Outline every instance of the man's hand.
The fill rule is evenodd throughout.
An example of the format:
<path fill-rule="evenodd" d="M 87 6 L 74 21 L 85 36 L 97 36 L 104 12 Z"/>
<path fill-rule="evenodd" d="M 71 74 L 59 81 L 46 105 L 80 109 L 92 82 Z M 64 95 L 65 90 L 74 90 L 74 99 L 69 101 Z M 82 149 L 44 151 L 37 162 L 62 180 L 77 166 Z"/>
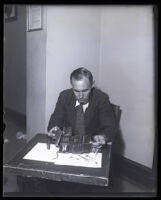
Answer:
<path fill-rule="evenodd" d="M 92 144 L 92 152 L 97 153 L 101 148 L 105 143 L 106 145 L 106 137 L 103 135 L 97 135 L 93 136 L 93 141 L 89 142 Z"/>
<path fill-rule="evenodd" d="M 54 126 L 54 127 L 50 129 L 49 133 L 52 133 L 61 129 L 57 126 Z"/>
<path fill-rule="evenodd" d="M 102 145 L 106 144 L 106 137 L 103 135 L 95 135 L 93 138 L 94 142 L 91 143 L 94 145 Z"/>
<path fill-rule="evenodd" d="M 49 136 L 56 136 L 55 132 L 61 129 L 57 126 L 53 126 L 55 127 L 51 128 L 47 134 Z"/>

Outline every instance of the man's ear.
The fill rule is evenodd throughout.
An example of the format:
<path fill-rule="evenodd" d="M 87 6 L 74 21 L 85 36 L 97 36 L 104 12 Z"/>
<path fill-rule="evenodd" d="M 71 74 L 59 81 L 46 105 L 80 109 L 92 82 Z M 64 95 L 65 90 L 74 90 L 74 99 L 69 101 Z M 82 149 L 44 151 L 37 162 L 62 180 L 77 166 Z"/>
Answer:
<path fill-rule="evenodd" d="M 95 80 L 93 80 L 92 87 L 92 89 L 95 85 Z"/>

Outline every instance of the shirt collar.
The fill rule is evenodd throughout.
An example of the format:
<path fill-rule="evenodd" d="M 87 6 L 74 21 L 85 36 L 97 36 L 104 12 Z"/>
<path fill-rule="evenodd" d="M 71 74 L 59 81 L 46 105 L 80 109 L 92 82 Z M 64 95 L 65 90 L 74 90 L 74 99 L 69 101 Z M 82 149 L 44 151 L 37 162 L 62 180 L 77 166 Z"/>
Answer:
<path fill-rule="evenodd" d="M 75 106 L 76 108 L 79 104 L 80 105 L 79 101 L 77 100 L 76 101 Z"/>
<path fill-rule="evenodd" d="M 89 102 L 83 105 L 83 110 L 85 111 L 89 104 Z M 78 100 L 76 100 L 75 107 L 79 106 L 80 104 Z"/>
<path fill-rule="evenodd" d="M 80 104 L 78 100 L 76 100 L 75 106 L 76 108 L 79 104 L 80 106 Z M 83 106 L 88 106 L 89 102 L 85 103 L 87 104 L 83 104 Z"/>

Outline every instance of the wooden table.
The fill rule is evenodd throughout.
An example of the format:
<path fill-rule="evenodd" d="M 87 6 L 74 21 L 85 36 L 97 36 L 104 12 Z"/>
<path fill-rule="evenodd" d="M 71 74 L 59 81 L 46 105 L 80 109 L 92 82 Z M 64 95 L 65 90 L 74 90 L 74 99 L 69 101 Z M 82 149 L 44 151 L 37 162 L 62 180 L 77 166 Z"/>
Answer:
<path fill-rule="evenodd" d="M 5 173 L 12 173 L 18 176 L 31 177 L 35 178 L 36 177 L 43 179 L 49 179 L 55 181 L 63 181 L 79 183 L 93 185 L 104 186 L 108 186 L 109 182 L 110 157 L 111 153 L 111 145 L 107 145 L 102 151 L 103 154 L 102 159 L 102 168 L 98 168 L 78 167 L 74 166 L 56 165 L 50 162 L 47 162 L 28 160 L 22 158 L 39 142 L 46 143 L 46 136 L 45 134 L 41 134 L 39 133 L 32 139 L 27 143 L 23 150 L 18 153 L 15 157 L 6 164 L 3 165 L 3 169 L 5 170 Z"/>

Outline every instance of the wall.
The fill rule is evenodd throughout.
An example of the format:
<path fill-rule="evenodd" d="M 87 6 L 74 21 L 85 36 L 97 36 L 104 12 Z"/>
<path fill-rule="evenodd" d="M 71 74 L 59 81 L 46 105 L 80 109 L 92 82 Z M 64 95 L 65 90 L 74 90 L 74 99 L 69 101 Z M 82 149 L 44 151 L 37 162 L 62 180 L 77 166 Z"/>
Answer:
<path fill-rule="evenodd" d="M 30 32 L 27 32 L 27 140 L 30 140 L 34 135 L 38 133 L 45 132 L 45 108 L 46 100 L 45 102 L 46 96 L 46 11 L 44 6 L 43 9 L 43 13 L 42 17 L 43 25 L 43 30 L 39 30 Z"/>
<path fill-rule="evenodd" d="M 26 10 L 25 6 L 17 5 L 17 18 L 15 21 L 5 22 L 4 25 L 4 106 L 8 108 L 21 114 L 26 115 Z"/>
<path fill-rule="evenodd" d="M 47 126 L 50 116 L 54 109 L 60 91 L 70 87 L 69 77 L 72 70 L 80 66 L 88 67 L 94 75 L 98 87 L 105 91 L 109 94 L 111 102 L 120 105 L 123 111 L 121 119 L 121 128 L 123 140 L 125 145 L 124 156 L 145 166 L 152 167 L 154 139 L 153 103 L 153 80 L 154 76 L 153 65 L 153 33 L 152 12 L 151 7 L 147 6 L 140 7 L 134 6 L 95 6 L 47 6 L 47 34 L 46 69 L 46 119 L 45 128 Z"/>
<path fill-rule="evenodd" d="M 100 12 L 98 7 L 93 6 L 87 7 L 89 6 L 47 6 L 47 32 L 46 71 L 46 128 L 48 123 L 50 115 L 54 110 L 57 99 L 60 92 L 65 89 L 71 87 L 69 79 L 70 73 L 75 69 L 79 67 L 85 67 L 89 68 L 92 72 L 97 82 L 98 78 L 99 50 L 100 38 Z"/>
<path fill-rule="evenodd" d="M 154 102 L 154 76 L 153 33 L 152 8 L 149 6 L 124 6 L 118 7 L 110 6 L 102 8 L 101 29 L 101 41 L 99 75 L 99 86 L 109 94 L 112 102 L 121 106 L 122 111 L 123 110 L 120 124 L 122 132 L 122 136 L 125 144 L 124 156 L 132 160 L 152 168 L 154 141 L 154 112 L 153 108 Z"/>

